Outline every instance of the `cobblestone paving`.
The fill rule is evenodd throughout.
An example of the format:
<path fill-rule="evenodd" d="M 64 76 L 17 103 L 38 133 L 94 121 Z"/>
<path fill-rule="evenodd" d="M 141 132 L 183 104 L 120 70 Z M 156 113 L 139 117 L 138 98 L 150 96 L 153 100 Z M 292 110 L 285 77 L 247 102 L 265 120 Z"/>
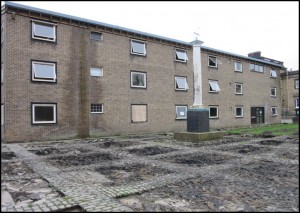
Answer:
<path fill-rule="evenodd" d="M 90 212 L 109 211 L 251 211 L 299 211 L 299 136 L 291 137 L 283 136 L 270 139 L 245 137 L 227 136 L 221 140 L 209 141 L 198 143 L 175 141 L 170 133 L 164 135 L 149 135 L 132 137 L 109 137 L 97 139 L 93 139 L 62 141 L 2 144 L 1 164 L 8 162 L 12 159 L 20 161 L 30 169 L 27 175 L 23 176 L 2 175 L 1 182 L 36 177 L 40 177 L 47 181 L 50 187 L 61 193 L 61 197 L 50 198 L 41 203 L 33 203 L 29 205 L 0 206 L 3 212 L 17 212 L 86 211 Z M 150 171 L 140 171 L 144 166 Z M 109 175 L 105 172 L 109 168 Z"/>

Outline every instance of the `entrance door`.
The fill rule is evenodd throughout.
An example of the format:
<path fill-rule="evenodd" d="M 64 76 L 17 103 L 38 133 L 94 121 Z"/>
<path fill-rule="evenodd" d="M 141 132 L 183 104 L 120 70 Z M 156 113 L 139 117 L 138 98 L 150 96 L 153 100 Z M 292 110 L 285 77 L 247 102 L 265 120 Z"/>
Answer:
<path fill-rule="evenodd" d="M 251 107 L 251 124 L 257 124 L 264 123 L 264 107 Z"/>

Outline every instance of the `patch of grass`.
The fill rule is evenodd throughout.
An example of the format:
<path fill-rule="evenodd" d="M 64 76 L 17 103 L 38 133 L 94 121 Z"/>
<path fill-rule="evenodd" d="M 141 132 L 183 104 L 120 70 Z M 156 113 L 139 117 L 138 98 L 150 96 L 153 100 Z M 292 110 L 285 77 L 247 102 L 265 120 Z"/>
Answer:
<path fill-rule="evenodd" d="M 226 131 L 227 134 L 235 134 L 240 135 L 247 134 L 256 135 L 260 135 L 264 133 L 265 132 L 271 132 L 274 136 L 291 135 L 299 131 L 299 124 L 272 124 L 270 125 L 264 125 L 260 126 L 248 127 L 232 129 Z"/>

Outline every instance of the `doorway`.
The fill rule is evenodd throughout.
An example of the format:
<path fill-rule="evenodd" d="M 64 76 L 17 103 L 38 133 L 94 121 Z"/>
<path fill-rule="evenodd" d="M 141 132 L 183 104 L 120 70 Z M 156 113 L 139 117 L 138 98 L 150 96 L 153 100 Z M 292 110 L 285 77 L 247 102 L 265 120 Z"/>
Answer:
<path fill-rule="evenodd" d="M 251 107 L 251 124 L 259 124 L 264 123 L 264 107 Z"/>

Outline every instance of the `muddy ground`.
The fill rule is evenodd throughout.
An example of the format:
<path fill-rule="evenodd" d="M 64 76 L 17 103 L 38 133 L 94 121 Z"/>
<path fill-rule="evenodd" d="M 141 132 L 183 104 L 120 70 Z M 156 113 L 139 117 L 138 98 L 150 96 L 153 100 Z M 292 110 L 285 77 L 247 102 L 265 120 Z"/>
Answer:
<path fill-rule="evenodd" d="M 122 186 L 155 179 L 162 178 L 167 175 L 178 174 L 184 177 L 189 173 L 194 175 L 176 183 L 135 194 L 116 198 L 119 202 L 135 211 L 149 212 L 154 211 L 260 211 L 299 211 L 299 135 L 265 138 L 254 137 L 250 135 L 244 136 L 227 135 L 222 139 L 198 143 L 184 142 L 174 140 L 171 134 L 121 137 L 109 137 L 94 139 L 67 141 L 43 142 L 34 142 L 21 144 L 27 151 L 37 156 L 41 160 L 63 171 L 78 173 L 83 170 L 103 176 L 102 180 L 91 177 L 93 183 L 108 187 Z M 1 161 L 1 194 L 6 198 L 1 200 L 1 207 L 11 205 L 30 204 L 44 201 L 50 198 L 65 196 L 59 190 L 52 188 L 50 184 L 17 157 L 8 145 L 2 144 Z"/>

